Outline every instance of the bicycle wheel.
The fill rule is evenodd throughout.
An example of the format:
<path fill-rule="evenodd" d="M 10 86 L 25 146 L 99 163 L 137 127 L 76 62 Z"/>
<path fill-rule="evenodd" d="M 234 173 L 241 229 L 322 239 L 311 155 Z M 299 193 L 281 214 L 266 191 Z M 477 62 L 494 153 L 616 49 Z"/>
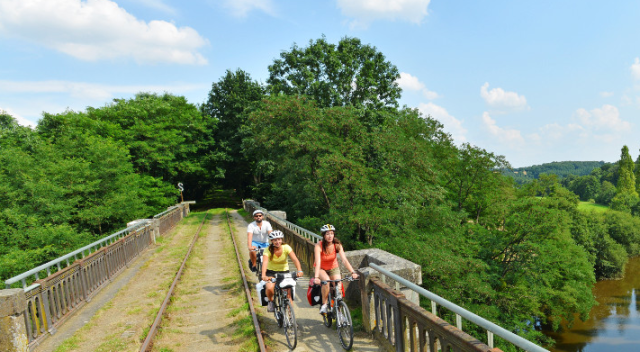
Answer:
<path fill-rule="evenodd" d="M 350 350 L 352 346 L 353 342 L 353 328 L 352 321 L 349 309 L 344 301 L 339 301 L 337 307 L 337 316 L 336 323 L 340 341 L 342 345 L 345 350 Z"/>
<path fill-rule="evenodd" d="M 284 330 L 287 342 L 291 350 L 295 349 L 297 342 L 297 325 L 295 315 L 292 307 L 289 301 L 285 300 L 283 307 L 283 322 Z"/>
<path fill-rule="evenodd" d="M 277 292 L 273 294 L 275 294 L 274 301 L 275 306 L 274 313 L 275 319 L 279 328 L 283 326 L 283 313 L 282 300 L 279 292 Z M 276 290 L 278 290 L 277 287 Z"/>
<path fill-rule="evenodd" d="M 326 327 L 330 328 L 332 325 L 332 308 L 330 307 L 328 307 L 328 309 L 327 313 L 323 314 L 322 313 L 323 318 L 323 322 Z"/>

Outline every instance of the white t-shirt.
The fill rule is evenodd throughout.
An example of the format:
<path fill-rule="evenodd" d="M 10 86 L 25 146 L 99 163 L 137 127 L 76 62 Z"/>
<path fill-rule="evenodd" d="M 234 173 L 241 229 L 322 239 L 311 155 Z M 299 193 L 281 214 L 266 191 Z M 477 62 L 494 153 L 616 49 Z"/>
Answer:
<path fill-rule="evenodd" d="M 247 229 L 247 233 L 253 233 L 252 241 L 268 243 L 268 234 L 272 229 L 271 224 L 267 221 L 263 220 L 260 228 L 255 221 L 249 224 Z"/>

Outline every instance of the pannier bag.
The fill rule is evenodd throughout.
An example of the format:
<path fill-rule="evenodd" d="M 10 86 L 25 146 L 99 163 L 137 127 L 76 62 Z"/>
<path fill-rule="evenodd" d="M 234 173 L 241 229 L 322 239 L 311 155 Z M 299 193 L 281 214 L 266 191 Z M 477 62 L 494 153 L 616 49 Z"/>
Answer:
<path fill-rule="evenodd" d="M 307 297 L 308 301 L 311 306 L 317 305 L 321 303 L 321 285 L 316 285 L 312 283 L 314 279 L 310 279 L 309 287 L 307 293 Z"/>
<path fill-rule="evenodd" d="M 260 282 L 256 284 L 256 290 L 260 299 L 260 302 L 262 306 L 267 306 L 268 304 L 268 299 L 266 295 L 266 287 L 265 289 L 266 282 L 264 281 L 260 281 Z"/>

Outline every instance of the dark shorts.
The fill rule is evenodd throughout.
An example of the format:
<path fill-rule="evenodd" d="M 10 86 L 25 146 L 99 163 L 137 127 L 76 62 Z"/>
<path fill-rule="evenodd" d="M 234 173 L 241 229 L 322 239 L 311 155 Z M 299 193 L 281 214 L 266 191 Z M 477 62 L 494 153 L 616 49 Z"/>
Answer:
<path fill-rule="evenodd" d="M 266 272 L 266 276 L 269 277 L 276 277 L 276 274 L 284 274 L 291 273 L 288 271 L 275 271 L 267 269 Z"/>

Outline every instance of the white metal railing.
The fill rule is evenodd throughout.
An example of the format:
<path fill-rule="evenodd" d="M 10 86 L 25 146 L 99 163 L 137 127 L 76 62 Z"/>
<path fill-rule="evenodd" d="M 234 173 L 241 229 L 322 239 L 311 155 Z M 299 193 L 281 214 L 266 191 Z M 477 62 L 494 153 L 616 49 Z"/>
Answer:
<path fill-rule="evenodd" d="M 493 336 L 494 334 L 522 349 L 532 352 L 549 352 L 549 351 L 487 320 L 437 295 L 373 263 L 369 263 L 370 267 L 376 270 L 381 274 L 388 277 L 432 301 L 432 313 L 437 316 L 437 303 L 456 314 L 456 324 L 458 329 L 462 331 L 462 318 L 463 318 L 487 330 L 488 346 L 494 348 Z"/>

